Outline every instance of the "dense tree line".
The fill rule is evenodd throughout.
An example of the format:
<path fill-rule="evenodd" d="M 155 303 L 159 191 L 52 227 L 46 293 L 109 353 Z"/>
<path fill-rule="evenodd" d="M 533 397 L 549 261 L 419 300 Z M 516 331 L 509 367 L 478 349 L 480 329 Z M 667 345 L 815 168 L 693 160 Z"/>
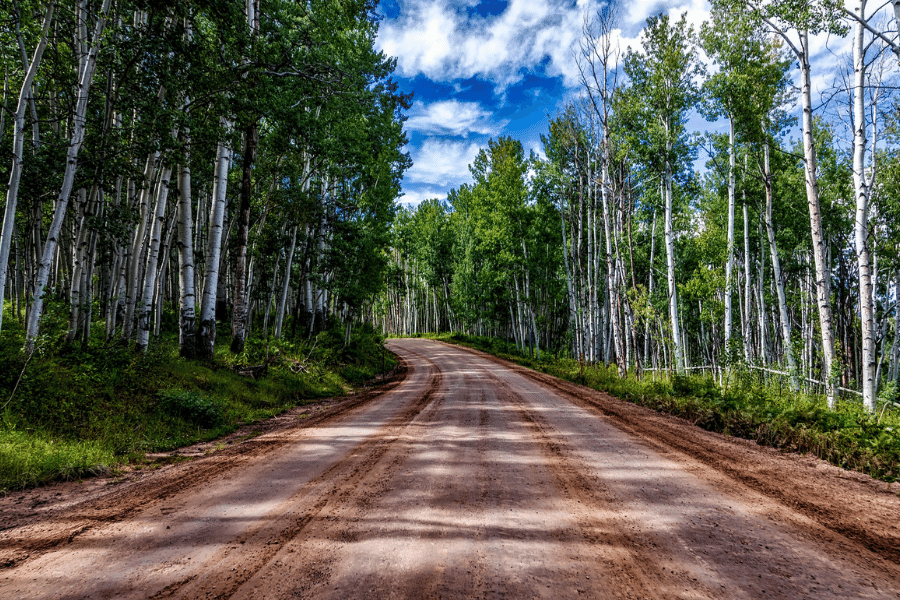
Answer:
<path fill-rule="evenodd" d="M 282 336 L 287 322 L 295 335 L 311 333 L 332 314 L 350 326 L 380 289 L 400 178 L 410 159 L 403 153 L 402 110 L 410 105 L 390 78 L 396 62 L 373 49 L 378 19 L 373 0 L 232 2 L 119 0 L 8 0 L 0 20 L 0 54 L 4 75 L 0 143 L 6 154 L 0 180 L 8 182 L 0 245 L 0 298 L 7 308 L 6 317 L 25 323 L 25 351 L 40 343 L 42 324 L 49 314 L 68 316 L 68 342 L 87 344 L 93 339 L 133 341 L 141 351 L 159 331 L 167 311 L 176 314 L 183 356 L 212 357 L 217 323 L 230 323 L 231 349 L 240 353 L 253 326 L 260 335 Z"/>
<path fill-rule="evenodd" d="M 866 407 L 875 410 L 877 391 L 900 380 L 898 223 L 900 158 L 896 145 L 899 113 L 890 91 L 897 69 L 896 20 L 859 1 L 851 11 L 830 0 L 809 3 L 714 0 L 711 21 L 695 32 L 685 21 L 662 14 L 648 19 L 638 48 L 618 48 L 614 10 L 609 6 L 585 23 L 579 60 L 583 95 L 553 119 L 543 141 L 543 156 L 525 157 L 520 142 L 502 137 L 480 152 L 470 167 L 475 182 L 450 192 L 446 203 L 430 201 L 405 212 L 395 225 L 391 276 L 373 315 L 388 330 L 404 334 L 447 328 L 508 338 L 522 352 L 552 351 L 586 361 L 616 364 L 620 373 L 664 368 L 681 374 L 700 366 L 718 371 L 738 363 L 785 377 L 795 389 L 810 385 L 833 402 L 840 389 L 860 390 Z M 851 57 L 833 73 L 814 73 L 810 63 L 810 36 L 825 33 L 851 42 Z M 728 123 L 728 134 L 701 136 L 687 127 L 697 113 Z M 812 79 L 833 76 L 833 90 L 820 101 L 812 96 Z M 694 166 L 702 145 L 710 158 L 701 171 Z"/>

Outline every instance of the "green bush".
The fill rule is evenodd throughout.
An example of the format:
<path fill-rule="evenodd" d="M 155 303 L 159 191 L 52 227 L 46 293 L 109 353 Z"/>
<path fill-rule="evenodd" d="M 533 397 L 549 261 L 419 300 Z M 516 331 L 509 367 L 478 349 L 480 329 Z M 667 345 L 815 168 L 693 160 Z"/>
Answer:
<path fill-rule="evenodd" d="M 179 389 L 168 389 L 159 392 L 159 408 L 164 414 L 181 419 L 203 428 L 212 428 L 221 425 L 225 418 L 223 407 L 218 403 L 206 397 L 195 391 Z"/>

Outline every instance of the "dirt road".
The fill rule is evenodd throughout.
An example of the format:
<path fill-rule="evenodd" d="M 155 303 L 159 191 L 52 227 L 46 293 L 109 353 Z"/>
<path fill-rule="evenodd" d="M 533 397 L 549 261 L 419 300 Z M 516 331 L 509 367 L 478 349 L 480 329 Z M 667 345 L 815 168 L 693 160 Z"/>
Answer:
<path fill-rule="evenodd" d="M 699 430 L 683 422 L 473 352 L 425 340 L 393 340 L 389 347 L 404 359 L 406 375 L 383 393 L 349 400 L 341 409 L 289 424 L 205 458 L 172 467 L 80 500 L 64 497 L 11 517 L 13 502 L 29 502 L 25 494 L 0 500 L 0 593 L 1 599 L 52 598 L 623 598 L 900 598 L 900 498 L 888 486 L 807 458 L 790 456 Z"/>

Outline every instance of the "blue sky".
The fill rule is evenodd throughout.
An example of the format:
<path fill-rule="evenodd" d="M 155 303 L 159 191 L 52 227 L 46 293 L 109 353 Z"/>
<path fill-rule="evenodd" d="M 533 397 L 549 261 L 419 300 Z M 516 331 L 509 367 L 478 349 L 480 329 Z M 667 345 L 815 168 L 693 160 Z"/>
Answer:
<path fill-rule="evenodd" d="M 415 165 L 404 175 L 402 204 L 417 204 L 427 198 L 445 198 L 449 189 L 471 181 L 467 168 L 480 148 L 486 146 L 489 139 L 505 135 L 521 140 L 526 151 L 541 151 L 540 135 L 547 131 L 550 118 L 580 94 L 575 58 L 585 14 L 597 14 L 597 0 L 489 0 L 382 0 L 378 48 L 398 59 L 396 77 L 403 91 L 415 94 L 406 127 L 410 141 L 408 149 Z M 621 5 L 618 36 L 623 53 L 627 47 L 639 48 L 639 34 L 648 16 L 666 11 L 676 18 L 684 12 L 697 31 L 709 14 L 706 0 L 686 0 L 678 3 L 626 1 Z M 827 52 L 825 39 L 813 40 L 825 61 L 835 62 L 834 48 Z M 698 115 L 690 122 L 693 130 L 721 129 L 723 125 L 707 124 Z M 827 85 L 822 78 L 819 88 Z"/>

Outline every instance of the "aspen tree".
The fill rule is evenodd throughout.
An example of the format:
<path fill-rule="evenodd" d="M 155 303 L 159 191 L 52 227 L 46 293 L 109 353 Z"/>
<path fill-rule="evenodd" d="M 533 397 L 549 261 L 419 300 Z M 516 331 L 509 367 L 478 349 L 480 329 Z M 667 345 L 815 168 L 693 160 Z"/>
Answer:
<path fill-rule="evenodd" d="M 31 100 L 31 90 L 48 41 L 48 34 L 53 18 L 56 1 L 51 0 L 44 14 L 41 30 L 41 35 L 31 60 L 27 66 L 27 71 L 19 95 L 15 113 L 13 135 L 12 164 L 6 199 L 6 204 L 0 236 L 0 327 L 2 329 L 3 309 L 9 259 L 11 248 L 18 197 L 18 191 L 22 173 L 24 158 L 25 114 L 26 106 Z M 2 136 L 2 128 L 0 128 L 0 136 Z"/>
<path fill-rule="evenodd" d="M 675 277 L 676 260 L 675 247 L 673 181 L 676 169 L 681 169 L 685 158 L 690 153 L 685 134 L 685 116 L 697 97 L 694 81 L 699 68 L 695 55 L 692 29 L 688 26 L 684 15 L 673 24 L 667 15 L 650 17 L 642 34 L 643 55 L 630 50 L 626 56 L 624 69 L 631 82 L 630 101 L 636 104 L 635 135 L 646 141 L 647 154 L 644 160 L 651 164 L 661 179 L 664 209 L 664 226 L 670 323 L 674 357 L 673 367 L 680 373 L 684 373 L 687 365 Z"/>
<path fill-rule="evenodd" d="M 78 73 L 77 98 L 73 120 L 72 134 L 67 151 L 62 187 L 58 196 L 54 212 L 44 245 L 34 285 L 33 302 L 27 325 L 24 350 L 29 353 L 33 350 L 43 309 L 44 293 L 49 278 L 73 184 L 78 160 L 78 155 L 84 140 L 88 99 L 104 30 L 107 22 L 110 0 L 104 0 L 97 17 L 92 37 L 88 40 L 81 27 L 77 28 L 80 44 L 93 44 L 80 62 Z"/>

